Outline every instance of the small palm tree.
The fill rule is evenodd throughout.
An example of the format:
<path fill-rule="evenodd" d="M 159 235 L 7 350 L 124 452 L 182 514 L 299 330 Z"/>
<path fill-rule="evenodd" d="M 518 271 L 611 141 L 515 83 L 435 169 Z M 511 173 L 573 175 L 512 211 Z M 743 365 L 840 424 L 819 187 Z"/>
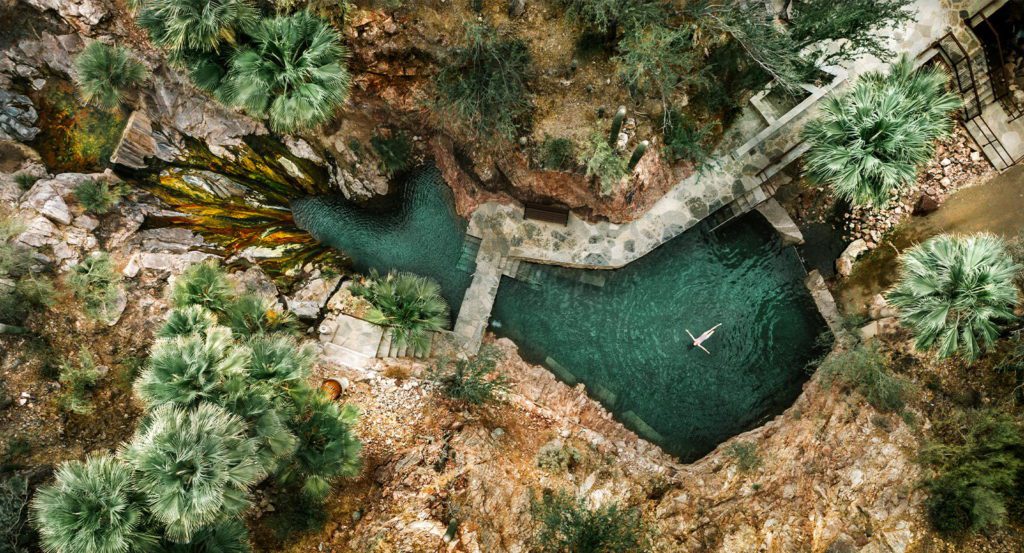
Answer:
<path fill-rule="evenodd" d="M 201 403 L 191 410 L 169 405 L 156 409 L 145 421 L 131 443 L 121 450 L 120 455 L 135 470 L 135 487 L 142 493 L 151 516 L 164 525 L 166 538 L 179 543 L 189 542 L 203 530 L 243 511 L 249 506 L 249 490 L 266 475 L 257 459 L 258 442 L 247 436 L 247 427 L 242 419 L 211 403 Z"/>
<path fill-rule="evenodd" d="M 212 261 L 192 265 L 181 275 L 175 281 L 170 297 L 171 303 L 176 307 L 182 308 L 192 305 L 199 305 L 216 313 L 223 312 L 233 296 L 233 289 L 224 271 Z"/>
<path fill-rule="evenodd" d="M 225 309 L 225 324 L 230 327 L 236 336 L 245 337 L 263 334 L 282 333 L 295 333 L 297 325 L 296 317 L 290 312 L 278 310 L 270 300 L 256 294 L 248 293 L 242 295 L 229 304 Z"/>
<path fill-rule="evenodd" d="M 420 276 L 408 273 L 390 273 L 383 278 L 373 271 L 366 284 L 352 286 L 352 294 L 365 297 L 372 306 L 365 318 L 372 323 L 391 327 L 397 342 L 410 344 L 416 351 L 425 351 L 429 346 L 430 332 L 445 329 L 448 324 L 448 306 L 440 292 L 440 287 L 437 282 Z"/>
<path fill-rule="evenodd" d="M 918 168 L 932 157 L 935 139 L 949 135 L 954 125 L 950 114 L 961 105 L 960 98 L 946 90 L 948 75 L 938 68 L 926 68 L 916 72 L 910 58 L 905 57 L 891 67 L 889 74 L 869 73 L 861 77 L 850 92 L 827 99 L 823 104 L 821 116 L 807 125 L 804 130 L 804 137 L 810 145 L 804 163 L 812 180 L 830 186 L 836 196 L 854 203 L 884 206 L 895 193 L 914 182 Z"/>
<path fill-rule="evenodd" d="M 163 540 L 157 550 L 161 553 L 250 553 L 251 549 L 249 545 L 249 534 L 245 525 L 237 519 L 230 519 L 203 529 L 196 533 L 188 544 L 180 544 Z"/>
<path fill-rule="evenodd" d="M 158 340 L 154 346 L 147 366 L 135 383 L 135 391 L 144 404 L 151 408 L 167 404 L 172 404 L 189 407 L 204 401 L 216 401 L 223 392 L 226 381 L 236 376 L 244 376 L 244 368 L 249 358 L 248 349 L 235 345 L 230 331 L 223 327 L 212 327 L 203 333 Z"/>
<path fill-rule="evenodd" d="M 153 43 L 170 50 L 173 55 L 182 55 L 191 52 L 211 52 L 220 50 L 223 42 L 233 46 L 237 41 L 239 33 L 250 29 L 258 19 L 258 13 L 249 0 L 139 0 L 138 24 L 147 30 Z"/>
<path fill-rule="evenodd" d="M 173 309 L 170 313 L 166 322 L 157 332 L 158 338 L 173 338 L 181 336 L 190 336 L 195 334 L 204 335 L 211 328 L 217 325 L 217 318 L 211 311 L 199 305 L 193 305 L 185 307 Z"/>
<path fill-rule="evenodd" d="M 75 63 L 78 74 L 77 79 L 81 95 L 86 102 L 93 102 L 105 108 L 110 109 L 117 107 L 124 98 L 127 92 L 143 83 L 149 74 L 146 68 L 132 56 L 127 48 L 120 46 L 113 46 L 96 41 L 89 44 L 76 58 Z"/>
<path fill-rule="evenodd" d="M 72 461 L 62 464 L 57 471 L 54 483 L 40 488 L 32 501 L 32 518 L 40 534 L 43 550 L 54 553 L 120 553 L 137 550 L 141 544 L 154 541 L 143 532 L 145 516 L 142 505 L 132 487 L 132 468 L 109 456 L 96 456 L 83 461 Z"/>
<path fill-rule="evenodd" d="M 899 309 L 901 320 L 916 334 L 916 348 L 923 350 L 937 347 L 939 357 L 948 357 L 960 351 L 971 361 L 979 356 L 980 350 L 979 341 L 990 347 L 998 335 L 997 321 L 1013 319 L 1013 308 L 1017 302 L 1017 290 L 1014 284 L 1016 268 L 1000 239 L 990 235 L 981 234 L 972 236 L 939 235 L 913 248 L 902 255 L 899 282 L 887 297 L 890 304 Z"/>
<path fill-rule="evenodd" d="M 359 414 L 355 408 L 347 405 L 343 407 L 327 399 L 320 391 L 307 388 L 296 394 L 297 411 L 290 424 L 299 441 L 297 450 L 292 461 L 281 473 L 282 481 L 299 483 L 304 493 L 312 499 L 323 499 L 329 492 L 333 481 L 338 478 L 357 475 L 359 470 L 361 444 L 351 431 Z"/>
<path fill-rule="evenodd" d="M 224 96 L 231 103 L 257 115 L 269 116 L 270 126 L 277 132 L 288 132 L 317 126 L 329 120 L 347 97 L 351 78 L 345 64 L 348 52 L 342 45 L 338 32 L 320 18 L 304 11 L 291 15 L 263 20 L 251 30 L 250 46 L 239 49 L 232 58 L 226 79 Z"/>
<path fill-rule="evenodd" d="M 255 380 L 268 382 L 276 386 L 283 387 L 293 386 L 306 380 L 311 373 L 313 364 L 316 358 L 315 349 L 307 345 L 300 346 L 291 338 L 284 336 L 273 336 L 259 335 L 246 342 L 250 349 L 251 355 L 248 365 L 248 377 Z"/>

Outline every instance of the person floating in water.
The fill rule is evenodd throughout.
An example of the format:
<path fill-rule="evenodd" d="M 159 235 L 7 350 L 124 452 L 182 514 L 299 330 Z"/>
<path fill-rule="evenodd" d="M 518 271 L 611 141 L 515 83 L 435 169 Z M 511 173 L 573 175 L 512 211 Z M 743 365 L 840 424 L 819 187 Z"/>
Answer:
<path fill-rule="evenodd" d="M 693 341 L 693 346 L 698 347 L 706 353 L 710 355 L 710 352 L 701 344 L 713 335 L 716 329 L 723 325 L 720 323 L 709 329 L 703 333 L 698 337 L 694 337 L 692 333 L 687 329 L 686 330 L 687 333 Z"/>

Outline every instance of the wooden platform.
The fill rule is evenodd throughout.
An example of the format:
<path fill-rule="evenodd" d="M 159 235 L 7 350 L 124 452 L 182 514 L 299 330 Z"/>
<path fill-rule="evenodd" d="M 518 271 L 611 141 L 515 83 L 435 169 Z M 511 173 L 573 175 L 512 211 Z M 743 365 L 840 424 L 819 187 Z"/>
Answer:
<path fill-rule="evenodd" d="M 567 226 L 570 209 L 564 206 L 526 202 L 524 205 L 524 219 L 528 219 L 544 221 Z"/>

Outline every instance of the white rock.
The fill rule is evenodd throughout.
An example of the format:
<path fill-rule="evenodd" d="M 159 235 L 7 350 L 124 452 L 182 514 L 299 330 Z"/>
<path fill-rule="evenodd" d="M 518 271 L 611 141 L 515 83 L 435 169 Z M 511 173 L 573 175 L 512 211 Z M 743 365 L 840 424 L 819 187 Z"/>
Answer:
<path fill-rule="evenodd" d="M 849 276 L 852 271 L 853 265 L 857 258 L 870 249 L 864 239 L 857 239 L 849 244 L 836 261 L 836 268 L 838 273 L 843 276 Z"/>
<path fill-rule="evenodd" d="M 41 180 L 36 182 L 23 198 L 22 208 L 30 208 L 58 223 L 66 225 L 71 223 L 72 217 L 68 207 L 52 180 Z"/>

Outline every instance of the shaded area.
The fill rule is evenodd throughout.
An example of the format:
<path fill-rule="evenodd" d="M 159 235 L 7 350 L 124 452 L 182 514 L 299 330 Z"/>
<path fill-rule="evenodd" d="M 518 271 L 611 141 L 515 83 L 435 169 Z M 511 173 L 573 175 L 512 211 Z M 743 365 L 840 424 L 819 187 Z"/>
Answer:
<path fill-rule="evenodd" d="M 569 384 L 581 382 L 628 426 L 687 461 L 700 457 L 725 439 L 758 424 L 781 411 L 795 399 L 807 377 L 806 363 L 817 356 L 816 337 L 825 327 L 802 283 L 804 274 L 794 249 L 781 247 L 772 229 L 755 214 L 742 218 L 711 235 L 691 230 L 621 270 L 589 271 L 523 264 L 518 279 L 503 279 L 493 314 L 493 331 L 516 341 L 526 359 L 544 364 Z M 359 270 L 405 270 L 438 279 L 455 312 L 470 281 L 475 250 L 464 238 L 466 223 L 454 215 L 450 192 L 435 169 L 418 173 L 389 205 L 364 208 L 337 198 L 313 198 L 293 202 L 296 223 L 327 244 L 342 250 Z M 721 321 L 722 329 L 706 343 L 713 355 L 691 348 L 684 328 L 698 334 Z"/>

